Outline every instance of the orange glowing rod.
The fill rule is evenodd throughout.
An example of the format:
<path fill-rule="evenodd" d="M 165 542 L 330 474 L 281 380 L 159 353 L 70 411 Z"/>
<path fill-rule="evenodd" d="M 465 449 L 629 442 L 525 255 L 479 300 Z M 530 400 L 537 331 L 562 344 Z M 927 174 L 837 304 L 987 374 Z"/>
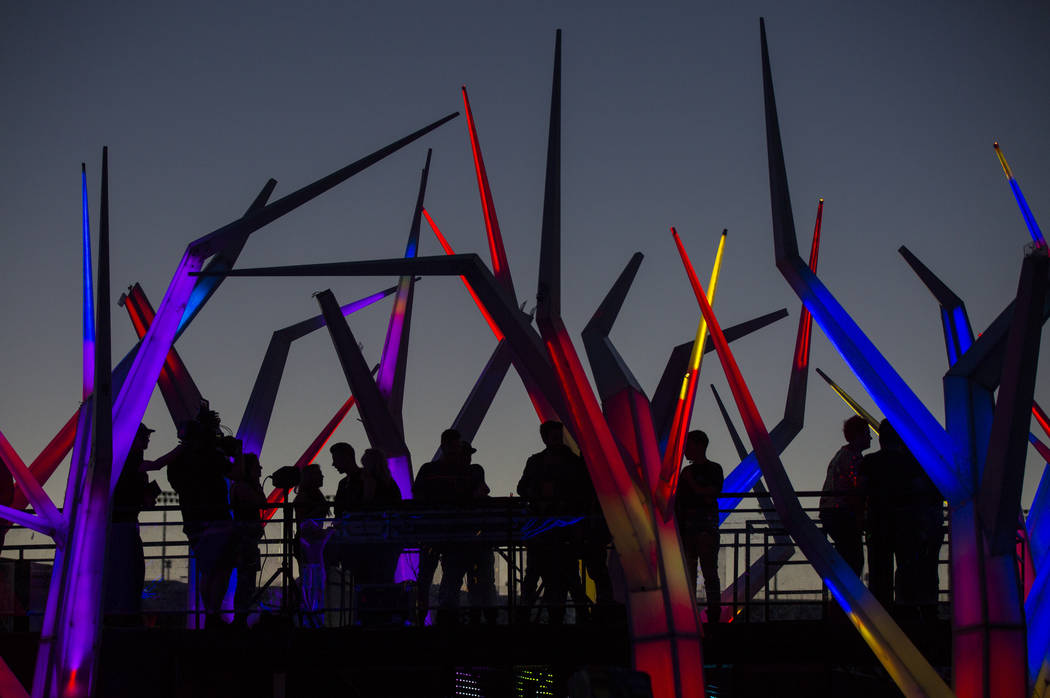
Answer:
<path fill-rule="evenodd" d="M 685 441 L 690 425 L 701 364 L 708 333 L 707 322 L 701 317 L 697 330 L 690 356 L 687 372 L 683 377 L 681 390 L 669 434 L 669 439 L 664 454 L 657 496 L 657 504 L 667 515 L 677 484 L 679 468 L 683 455 Z M 713 301 L 721 266 L 728 231 L 723 230 L 719 242 L 709 284 Z M 674 226 L 670 229 L 677 235 Z"/>
<path fill-rule="evenodd" d="M 1047 243 L 1029 207 L 1017 181 L 1007 163 L 998 143 L 994 142 L 993 146 L 1016 200 L 1031 236 L 1036 244 L 1045 248 Z"/>
<path fill-rule="evenodd" d="M 487 311 L 479 299 L 470 283 L 464 275 L 459 277 L 471 296 L 493 333 L 497 341 L 502 341 L 504 337 L 502 332 Z M 427 210 L 423 208 L 422 212 L 428 223 L 438 240 L 444 251 L 448 255 L 455 255 L 454 251 Z"/>

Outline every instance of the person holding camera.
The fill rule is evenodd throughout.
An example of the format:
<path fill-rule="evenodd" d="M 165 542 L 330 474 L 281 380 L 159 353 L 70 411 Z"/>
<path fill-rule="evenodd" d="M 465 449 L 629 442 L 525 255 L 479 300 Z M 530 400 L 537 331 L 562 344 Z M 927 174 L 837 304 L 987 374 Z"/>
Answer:
<path fill-rule="evenodd" d="M 169 482 L 179 496 L 184 531 L 197 567 L 200 595 L 206 614 L 206 627 L 221 625 L 220 611 L 235 559 L 235 549 L 226 478 L 230 473 L 232 462 L 240 456 L 240 440 L 222 434 L 218 413 L 210 410 L 204 402 L 195 420 L 183 424 L 179 435 L 181 448 L 168 469 Z"/>

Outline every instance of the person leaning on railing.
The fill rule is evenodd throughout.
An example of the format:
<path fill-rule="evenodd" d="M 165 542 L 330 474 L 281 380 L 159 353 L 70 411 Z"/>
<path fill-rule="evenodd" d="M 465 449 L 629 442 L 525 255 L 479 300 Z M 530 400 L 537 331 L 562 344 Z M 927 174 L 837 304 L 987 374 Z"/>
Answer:
<path fill-rule="evenodd" d="M 820 501 L 820 518 L 825 532 L 832 540 L 836 549 L 859 577 L 862 573 L 864 562 L 862 531 L 864 515 L 864 502 L 860 470 L 863 451 L 872 445 L 867 421 L 856 415 L 846 420 L 843 426 L 843 433 L 847 443 L 839 449 L 829 463 Z"/>

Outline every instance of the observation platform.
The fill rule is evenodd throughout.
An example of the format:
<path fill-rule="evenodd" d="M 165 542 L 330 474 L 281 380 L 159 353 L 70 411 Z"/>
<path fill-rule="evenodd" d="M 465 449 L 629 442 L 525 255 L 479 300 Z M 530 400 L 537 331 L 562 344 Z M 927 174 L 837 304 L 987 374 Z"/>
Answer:
<path fill-rule="evenodd" d="M 171 496 L 159 508 L 142 513 L 141 530 L 146 552 L 146 590 L 140 627 L 105 627 L 102 639 L 99 697 L 135 698 L 348 696 L 425 698 L 566 696 L 570 677 L 581 669 L 601 673 L 630 667 L 630 644 L 625 609 L 617 604 L 568 607 L 564 625 L 552 625 L 542 605 L 527 615 L 520 606 L 522 577 L 528 562 L 525 544 L 531 536 L 586 520 L 579 517 L 544 519 L 529 513 L 518 499 L 492 500 L 485 507 L 447 512 L 408 506 L 396 512 L 365 512 L 336 523 L 353 542 L 398 544 L 407 552 L 426 545 L 487 544 L 494 552 L 497 603 L 488 614 L 471 607 L 464 587 L 457 622 L 420 625 L 414 611 L 414 588 L 403 589 L 401 606 L 371 608 L 349 574 L 330 566 L 321 627 L 313 627 L 296 600 L 289 609 L 283 598 L 296 599 L 297 566 L 290 556 L 290 530 L 277 511 L 260 546 L 263 563 L 251 628 L 217 627 L 202 629 L 203 613 L 193 607 L 189 552 Z M 723 595 L 724 623 L 705 625 L 704 660 L 710 696 L 891 696 L 900 694 L 861 637 L 838 608 L 819 579 L 770 514 L 757 503 L 738 508 L 721 528 L 720 577 L 732 600 Z M 0 564 L 0 653 L 26 685 L 32 674 L 53 548 L 15 528 L 8 536 Z M 939 672 L 950 677 L 951 651 L 946 560 L 942 560 L 939 617 L 923 622 L 900 619 L 901 627 Z M 430 592 L 431 621 L 438 604 L 439 569 Z M 758 591 L 747 592 L 756 574 L 765 580 Z M 293 566 L 286 581 L 283 564 Z M 773 554 L 787 544 L 786 555 Z"/>
<path fill-rule="evenodd" d="M 582 668 L 628 667 L 630 663 L 627 627 L 623 615 L 600 622 L 558 626 L 537 624 L 389 627 L 297 628 L 274 619 L 250 629 L 106 628 L 102 639 L 100 696 L 167 698 L 270 698 L 308 696 L 436 698 L 470 697 L 505 698 L 566 695 L 569 676 Z M 892 696 L 900 693 L 846 618 L 830 614 L 825 620 L 738 622 L 705 627 L 704 658 L 710 696 Z M 901 624 L 938 669 L 948 673 L 951 659 L 949 623 Z M 0 651 L 20 679 L 31 677 L 38 637 L 36 633 L 0 632 Z"/>

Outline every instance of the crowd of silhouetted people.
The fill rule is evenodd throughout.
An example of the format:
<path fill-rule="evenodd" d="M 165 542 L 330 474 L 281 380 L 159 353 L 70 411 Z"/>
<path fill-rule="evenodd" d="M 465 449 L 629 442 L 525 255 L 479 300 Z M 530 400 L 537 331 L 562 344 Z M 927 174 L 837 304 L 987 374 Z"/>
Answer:
<path fill-rule="evenodd" d="M 223 602 L 234 574 L 233 623 L 244 627 L 262 595 L 255 587 L 262 567 L 260 549 L 267 520 L 282 507 L 294 520 L 294 536 L 284 541 L 299 566 L 294 607 L 304 625 L 324 625 L 329 574 L 337 572 L 359 592 L 357 623 L 381 623 L 391 615 L 370 600 L 396 594 L 412 608 L 404 622 L 496 622 L 498 615 L 494 543 L 436 535 L 407 550 L 397 536 L 361 535 L 353 523 L 368 515 L 403 510 L 407 494 L 393 477 L 386 453 L 371 447 L 358 456 L 350 443 L 331 445 L 331 466 L 339 477 L 333 502 L 323 494 L 324 470 L 316 462 L 295 470 L 268 499 L 262 485 L 262 469 L 257 454 L 242 453 L 240 441 L 223 433 L 218 415 L 203 405 L 197 418 L 180 426 L 178 446 L 154 461 L 144 458 L 152 430 L 141 425 L 114 491 L 104 612 L 111 623 L 140 623 L 145 561 L 138 523 L 139 512 L 155 504 L 159 489 L 148 473 L 163 468 L 178 497 L 200 603 L 208 624 L 222 624 Z M 942 497 L 888 421 L 879 424 L 880 451 L 864 455 L 871 442 L 868 422 L 857 416 L 844 422 L 845 444 L 829 462 L 818 518 L 837 551 L 859 577 L 864 569 L 866 539 L 869 588 L 881 604 L 928 618 L 936 614 L 939 555 L 942 537 Z M 610 534 L 585 461 L 568 442 L 563 424 L 549 420 L 539 427 L 544 449 L 527 458 L 516 491 L 536 523 L 520 533 L 526 556 L 514 620 L 534 619 L 542 607 L 549 623 L 562 623 L 571 599 L 578 623 L 614 605 L 614 584 L 609 565 Z M 693 590 L 702 578 L 708 623 L 722 620 L 722 591 L 717 562 L 720 545 L 718 500 L 723 488 L 723 467 L 707 458 L 708 436 L 702 431 L 690 431 L 683 446 L 686 464 L 679 473 L 674 504 L 686 574 Z M 442 432 L 436 459 L 421 466 L 410 486 L 414 507 L 454 512 L 483 507 L 490 494 L 483 467 L 473 461 L 476 450 L 453 428 Z M 439 565 L 441 572 L 436 608 L 431 609 L 431 590 Z M 461 588 L 466 585 L 467 613 L 460 615 Z M 415 580 L 415 587 L 397 583 L 401 579 Z"/>

